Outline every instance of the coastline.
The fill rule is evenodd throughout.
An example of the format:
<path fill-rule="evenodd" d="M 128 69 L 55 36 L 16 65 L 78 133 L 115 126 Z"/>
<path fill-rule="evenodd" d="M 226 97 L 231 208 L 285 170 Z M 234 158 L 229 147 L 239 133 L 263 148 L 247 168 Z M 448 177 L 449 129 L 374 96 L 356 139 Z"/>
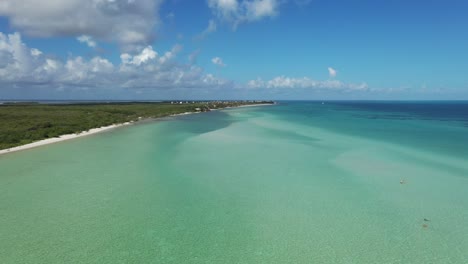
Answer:
<path fill-rule="evenodd" d="M 234 107 L 226 107 L 218 110 L 233 108 L 237 108 L 250 107 L 267 106 L 271 106 L 276 105 L 276 102 L 272 104 L 256 104 L 242 105 Z M 217 110 L 219 109 L 215 109 L 213 110 Z"/>
<path fill-rule="evenodd" d="M 0 156 L 7 154 L 30 149 L 38 147 L 56 143 L 78 138 L 95 134 L 104 132 L 120 127 L 134 124 L 136 122 L 132 121 L 119 124 L 114 124 L 109 126 L 105 126 L 97 128 L 93 128 L 89 130 L 78 133 L 69 134 L 65 134 L 58 137 L 45 139 L 22 145 L 6 149 L 0 149 Z M 185 115 L 203 113 L 201 112 L 182 112 L 184 113 L 174 114 L 157 118 L 139 118 L 138 122 L 146 120 L 156 120 L 165 118 L 178 116 Z M 250 105 L 245 105 L 234 107 L 227 107 L 219 109 L 212 109 L 215 110 L 220 110 L 230 108 L 257 106 L 274 105 L 272 104 L 254 104 Z"/>
<path fill-rule="evenodd" d="M 0 155 L 2 155 L 19 151 L 24 150 L 30 149 L 42 146 L 51 144 L 68 140 L 86 136 L 108 131 L 115 128 L 132 124 L 133 123 L 128 122 L 121 124 L 116 124 L 97 128 L 93 128 L 87 131 L 84 131 L 80 133 L 68 134 L 62 135 L 58 137 L 45 139 L 19 146 L 14 147 L 7 149 L 0 150 Z"/>

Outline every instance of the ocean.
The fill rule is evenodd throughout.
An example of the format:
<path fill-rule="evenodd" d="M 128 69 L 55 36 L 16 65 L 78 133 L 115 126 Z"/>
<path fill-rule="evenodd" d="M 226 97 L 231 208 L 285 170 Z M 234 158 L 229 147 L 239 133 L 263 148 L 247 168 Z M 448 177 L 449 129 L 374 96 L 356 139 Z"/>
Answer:
<path fill-rule="evenodd" d="M 119 128 L 108 132 L 0 156 L 0 263 L 333 263 L 468 263 L 468 102 L 409 102 L 337 101 L 283 102 L 271 106 L 245 107 L 176 117 Z"/>

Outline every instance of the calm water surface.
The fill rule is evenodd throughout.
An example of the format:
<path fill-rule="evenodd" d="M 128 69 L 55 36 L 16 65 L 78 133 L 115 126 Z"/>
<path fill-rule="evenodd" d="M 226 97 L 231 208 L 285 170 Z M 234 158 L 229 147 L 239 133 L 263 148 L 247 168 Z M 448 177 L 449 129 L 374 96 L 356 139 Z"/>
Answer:
<path fill-rule="evenodd" d="M 0 156 L 0 263 L 366 263 L 468 263 L 468 102 L 282 102 L 275 106 L 241 108 L 187 116 L 121 128 L 105 133 L 7 155 Z"/>

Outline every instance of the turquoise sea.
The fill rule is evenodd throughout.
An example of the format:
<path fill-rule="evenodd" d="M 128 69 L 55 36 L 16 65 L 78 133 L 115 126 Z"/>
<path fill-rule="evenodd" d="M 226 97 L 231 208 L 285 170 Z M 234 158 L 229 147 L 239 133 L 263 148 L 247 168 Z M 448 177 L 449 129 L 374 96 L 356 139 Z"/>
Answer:
<path fill-rule="evenodd" d="M 281 102 L 273 106 L 247 107 L 190 115 L 143 123 L 73 140 L 0 156 L 0 263 L 358 263 L 468 263 L 468 102 L 327 102 Z"/>

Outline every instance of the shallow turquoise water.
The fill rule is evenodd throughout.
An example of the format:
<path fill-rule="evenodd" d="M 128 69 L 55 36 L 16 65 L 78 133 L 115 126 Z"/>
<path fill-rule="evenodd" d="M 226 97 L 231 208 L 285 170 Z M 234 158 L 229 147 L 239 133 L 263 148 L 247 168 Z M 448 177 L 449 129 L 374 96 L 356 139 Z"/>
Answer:
<path fill-rule="evenodd" d="M 232 109 L 153 122 L 117 129 L 110 132 L 7 155 L 0 157 L 0 263 L 339 263 L 465 263 L 468 258 L 468 119 L 464 114 L 465 105 L 428 104 L 421 106 L 395 104 L 391 105 L 329 102 L 325 104 L 310 102 L 284 102 L 276 106 Z"/>

